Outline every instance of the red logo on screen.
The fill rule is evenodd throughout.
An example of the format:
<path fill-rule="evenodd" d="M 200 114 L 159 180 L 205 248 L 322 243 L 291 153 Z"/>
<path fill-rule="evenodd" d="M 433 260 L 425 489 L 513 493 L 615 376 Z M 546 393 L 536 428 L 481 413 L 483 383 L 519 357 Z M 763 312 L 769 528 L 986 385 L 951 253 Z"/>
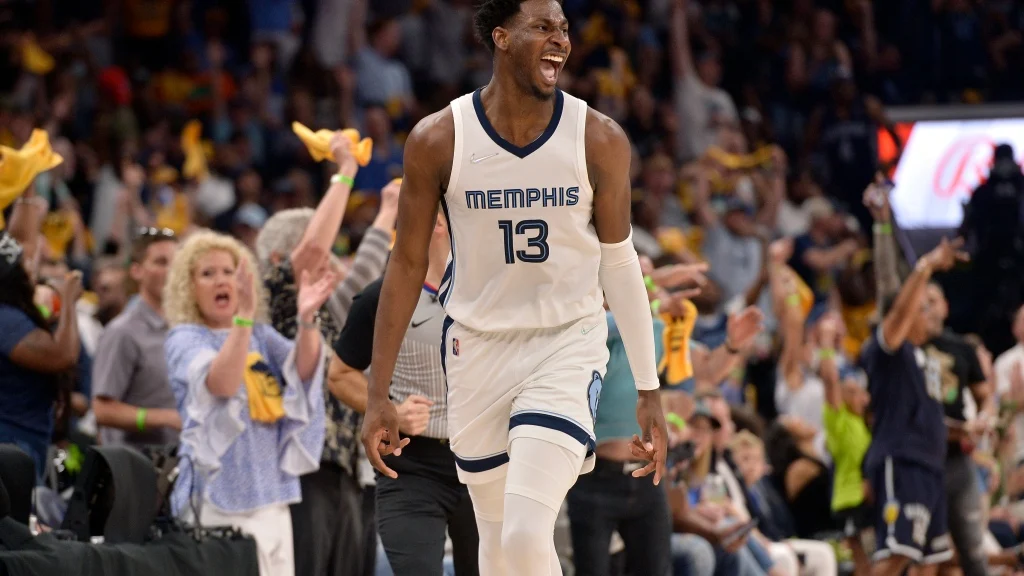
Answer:
<path fill-rule="evenodd" d="M 943 154 L 936 165 L 933 181 L 933 193 L 940 198 L 969 197 L 975 188 L 986 180 L 991 166 L 995 143 L 985 135 L 970 135 L 955 141 Z"/>

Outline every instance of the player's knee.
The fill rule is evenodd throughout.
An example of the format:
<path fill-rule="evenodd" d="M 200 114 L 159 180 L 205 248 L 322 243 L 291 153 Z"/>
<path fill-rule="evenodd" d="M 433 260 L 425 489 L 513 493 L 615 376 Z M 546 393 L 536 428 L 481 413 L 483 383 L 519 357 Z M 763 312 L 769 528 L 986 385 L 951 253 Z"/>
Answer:
<path fill-rule="evenodd" d="M 535 558 L 547 555 L 550 551 L 552 544 L 552 535 L 546 531 L 540 525 L 525 521 L 521 522 L 510 522 L 506 521 L 503 526 L 501 538 L 502 549 L 506 558 L 512 560 L 517 557 Z"/>

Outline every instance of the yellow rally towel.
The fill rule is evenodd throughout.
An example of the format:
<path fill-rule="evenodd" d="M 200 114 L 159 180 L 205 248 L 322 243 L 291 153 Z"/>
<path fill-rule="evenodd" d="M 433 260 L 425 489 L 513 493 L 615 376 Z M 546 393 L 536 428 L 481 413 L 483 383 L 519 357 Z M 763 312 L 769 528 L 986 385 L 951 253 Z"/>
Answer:
<path fill-rule="evenodd" d="M 664 338 L 665 355 L 664 366 L 666 383 L 670 386 L 679 386 L 693 377 L 693 369 L 690 351 L 690 340 L 698 314 L 696 307 L 691 301 L 685 299 L 682 303 L 684 311 L 683 317 L 674 317 L 663 313 L 662 318 L 665 323 Z"/>
<path fill-rule="evenodd" d="M 190 202 L 186 193 L 174 191 L 168 191 L 166 200 L 167 204 L 157 202 L 155 208 L 156 216 L 155 223 L 157 228 L 166 228 L 174 231 L 176 235 L 183 236 L 191 225 L 191 217 Z"/>
<path fill-rule="evenodd" d="M 21 62 L 24 69 L 33 74 L 40 75 L 44 75 L 50 72 L 55 66 L 55 59 L 41 47 L 34 39 L 30 37 L 23 42 L 21 52 Z"/>
<path fill-rule="evenodd" d="M 727 152 L 716 146 L 711 146 L 706 153 L 707 157 L 714 160 L 721 165 L 730 169 L 751 169 L 763 165 L 772 160 L 772 156 L 773 152 L 771 147 L 765 146 L 749 154 L 734 154 Z"/>
<path fill-rule="evenodd" d="M 876 302 L 872 301 L 859 306 L 842 306 L 841 313 L 846 330 L 846 335 L 843 341 L 843 348 L 848 358 L 859 358 L 862 345 L 871 335 L 871 327 L 876 314 Z"/>
<path fill-rule="evenodd" d="M 182 130 L 180 145 L 185 158 L 182 170 L 184 177 L 201 181 L 209 175 L 207 160 L 207 152 L 204 144 L 200 139 L 202 127 L 198 120 L 190 120 Z"/>
<path fill-rule="evenodd" d="M 334 134 L 331 130 L 322 129 L 315 132 L 298 122 L 293 122 L 292 127 L 294 132 L 305 145 L 314 159 L 320 161 L 327 159 L 333 162 L 337 161 L 330 149 L 330 141 Z M 371 138 L 360 138 L 359 132 L 353 129 L 344 129 L 341 133 L 349 138 L 353 145 L 353 153 L 357 162 L 361 167 L 365 167 L 371 159 L 373 143 Z"/>
<path fill-rule="evenodd" d="M 0 211 L 4 210 L 30 186 L 37 175 L 58 166 L 63 162 L 63 158 L 52 150 L 46 131 L 39 129 L 34 129 L 30 138 L 21 148 L 17 150 L 4 146 L 0 146 Z M 6 227 L 2 217 L 0 216 L 0 228 Z"/>
<path fill-rule="evenodd" d="M 271 425 L 281 419 L 284 415 L 282 387 L 259 352 L 252 351 L 248 354 L 243 377 L 249 401 L 250 418 L 254 421 Z"/>
<path fill-rule="evenodd" d="M 794 281 L 797 295 L 798 295 L 802 314 L 804 319 L 806 319 L 814 305 L 814 295 L 811 289 L 795 271 L 790 268 L 788 269 Z"/>

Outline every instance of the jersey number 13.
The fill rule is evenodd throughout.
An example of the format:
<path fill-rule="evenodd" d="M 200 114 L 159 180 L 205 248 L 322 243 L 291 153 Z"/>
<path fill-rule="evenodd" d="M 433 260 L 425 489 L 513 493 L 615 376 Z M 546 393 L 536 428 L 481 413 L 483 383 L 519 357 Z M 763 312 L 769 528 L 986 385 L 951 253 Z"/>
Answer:
<path fill-rule="evenodd" d="M 502 230 L 504 239 L 504 255 L 506 264 L 514 264 L 517 260 L 528 263 L 543 263 L 549 258 L 549 246 L 547 242 L 548 234 L 548 225 L 546 221 L 537 219 L 525 220 L 515 223 L 510 220 L 499 220 L 498 227 Z M 531 234 L 527 239 L 527 246 L 531 250 L 514 250 L 513 245 L 514 234 L 519 235 Z"/>

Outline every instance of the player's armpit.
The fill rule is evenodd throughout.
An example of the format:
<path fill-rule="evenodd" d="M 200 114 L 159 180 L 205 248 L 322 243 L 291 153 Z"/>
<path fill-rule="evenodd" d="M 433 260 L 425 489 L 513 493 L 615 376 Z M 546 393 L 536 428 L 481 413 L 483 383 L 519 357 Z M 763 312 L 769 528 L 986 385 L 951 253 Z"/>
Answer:
<path fill-rule="evenodd" d="M 630 169 L 632 150 L 628 137 L 616 121 L 590 108 L 587 115 L 585 137 L 586 161 L 589 179 L 594 192 L 594 222 L 599 240 L 606 244 L 620 243 L 630 235 L 631 192 Z"/>
<path fill-rule="evenodd" d="M 52 335 L 41 329 L 35 329 L 23 338 L 12 350 L 10 354 L 10 359 L 15 365 L 32 371 L 51 374 L 65 371 L 75 366 L 77 359 L 77 350 L 73 351 L 63 349 Z"/>

